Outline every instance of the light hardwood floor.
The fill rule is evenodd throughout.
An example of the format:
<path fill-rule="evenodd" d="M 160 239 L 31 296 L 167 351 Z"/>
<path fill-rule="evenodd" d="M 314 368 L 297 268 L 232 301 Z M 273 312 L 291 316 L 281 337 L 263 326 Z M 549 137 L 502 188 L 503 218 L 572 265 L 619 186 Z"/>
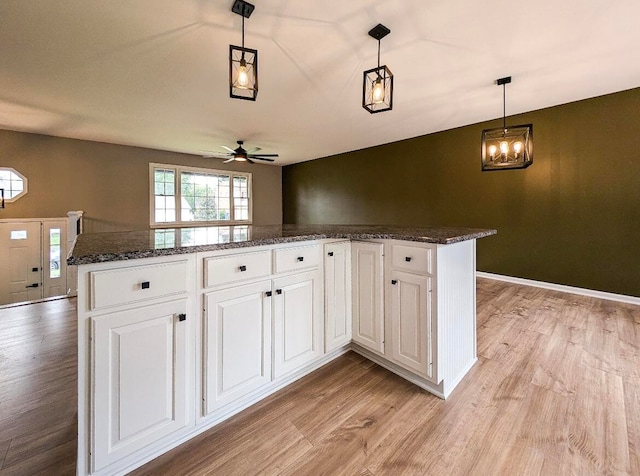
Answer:
<path fill-rule="evenodd" d="M 494 281 L 478 279 L 478 362 L 446 403 L 351 352 L 202 435 L 133 472 L 137 475 L 249 475 L 253 474 L 436 475 L 508 475 L 627 474 L 640 475 L 640 307 Z M 75 326 L 73 301 L 59 301 L 0 311 L 0 474 L 73 474 L 75 455 Z"/>

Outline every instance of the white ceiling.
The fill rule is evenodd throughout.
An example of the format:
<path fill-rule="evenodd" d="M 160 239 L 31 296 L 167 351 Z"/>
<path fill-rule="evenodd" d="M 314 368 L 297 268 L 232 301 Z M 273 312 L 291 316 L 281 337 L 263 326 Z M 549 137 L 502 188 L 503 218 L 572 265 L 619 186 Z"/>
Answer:
<path fill-rule="evenodd" d="M 514 81 L 507 88 L 507 114 L 523 112 L 640 86 L 639 34 L 640 0 L 539 0 L 524 2 L 509 0 L 254 0 L 255 12 L 246 22 L 246 47 L 259 49 L 260 89 L 256 103 L 228 98 L 228 48 L 241 42 L 241 17 L 231 12 L 232 0 L 1 0 L 0 5 L 0 128 L 198 154 L 202 150 L 221 151 L 220 145 L 234 146 L 237 139 L 245 139 L 247 148 L 260 145 L 265 153 L 280 152 L 276 165 L 298 162 L 407 138 L 499 117 L 502 113 L 502 90 L 493 83 L 499 77 L 511 75 Z M 362 71 L 376 66 L 377 44 L 366 32 L 380 22 L 392 31 L 382 42 L 381 62 L 388 65 L 395 77 L 394 110 L 370 116 L 361 106 Z"/>

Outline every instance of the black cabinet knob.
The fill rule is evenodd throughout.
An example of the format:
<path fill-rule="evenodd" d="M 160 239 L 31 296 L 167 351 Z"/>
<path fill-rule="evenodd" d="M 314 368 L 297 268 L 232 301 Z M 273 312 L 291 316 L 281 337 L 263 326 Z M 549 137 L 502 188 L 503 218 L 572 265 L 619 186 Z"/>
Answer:
<path fill-rule="evenodd" d="M 240 271 L 243 272 L 247 270 L 245 269 L 247 269 L 245 265 L 241 265 L 239 268 Z"/>
<path fill-rule="evenodd" d="M 282 294 L 282 290 L 281 289 L 277 289 L 276 292 L 276 294 L 280 295 Z"/>
<path fill-rule="evenodd" d="M 149 289 L 150 287 L 150 283 L 149 281 L 145 281 L 141 283 L 141 289 Z"/>
<path fill-rule="evenodd" d="M 331 257 L 334 256 L 334 252 L 329 252 L 328 255 L 329 256 Z"/>
<path fill-rule="evenodd" d="M 396 285 L 397 283 L 397 279 L 396 281 L 395 279 L 391 281 L 391 283 L 392 285 Z"/>
<path fill-rule="evenodd" d="M 182 314 L 178 314 L 178 319 L 181 323 L 182 322 L 186 320 L 186 314 L 180 313 Z"/>
<path fill-rule="evenodd" d="M 405 257 L 405 261 L 408 262 L 409 262 L 413 259 L 410 257 Z"/>
<path fill-rule="evenodd" d="M 298 256 L 297 261 L 302 262 L 304 261 L 304 257 L 299 257 Z"/>
<path fill-rule="evenodd" d="M 269 291 L 265 292 L 266 297 L 271 297 L 272 295 L 272 291 Z"/>

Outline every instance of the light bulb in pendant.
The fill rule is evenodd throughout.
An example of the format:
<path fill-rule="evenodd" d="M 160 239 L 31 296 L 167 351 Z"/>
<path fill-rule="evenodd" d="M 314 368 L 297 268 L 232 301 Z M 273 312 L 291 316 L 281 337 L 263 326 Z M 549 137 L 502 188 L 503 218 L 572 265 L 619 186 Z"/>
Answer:
<path fill-rule="evenodd" d="M 499 145 L 500 147 L 500 151 L 502 155 L 506 156 L 508 152 L 509 148 L 508 143 L 507 141 L 501 141 Z"/>
<path fill-rule="evenodd" d="M 488 149 L 489 155 L 492 160 L 494 159 L 497 151 L 497 147 L 495 145 L 491 145 Z"/>
<path fill-rule="evenodd" d="M 522 149 L 522 143 L 518 141 L 514 143 L 513 147 L 515 154 L 516 158 L 517 158 Z"/>
<path fill-rule="evenodd" d="M 383 102 L 385 94 L 384 84 L 381 78 L 378 78 L 374 83 L 373 87 L 372 96 L 372 103 L 377 104 Z"/>
<path fill-rule="evenodd" d="M 246 62 L 243 57 L 240 62 L 240 65 L 238 69 L 237 87 L 241 89 L 247 89 L 249 82 L 249 75 L 248 77 Z"/>

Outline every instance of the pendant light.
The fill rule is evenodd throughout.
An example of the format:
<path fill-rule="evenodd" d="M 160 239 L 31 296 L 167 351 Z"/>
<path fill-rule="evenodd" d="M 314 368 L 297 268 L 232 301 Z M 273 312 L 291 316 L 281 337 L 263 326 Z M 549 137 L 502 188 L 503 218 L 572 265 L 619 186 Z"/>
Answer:
<path fill-rule="evenodd" d="M 242 17 L 242 47 L 230 45 L 229 68 L 229 75 L 230 97 L 233 98 L 255 101 L 258 93 L 258 51 L 254 49 L 245 48 L 244 37 L 244 28 L 245 18 L 249 18 L 255 8 L 254 5 L 242 0 L 235 0 L 231 10 Z"/>
<path fill-rule="evenodd" d="M 393 106 L 393 75 L 386 65 L 380 66 L 380 40 L 390 33 L 390 29 L 379 23 L 367 33 L 378 41 L 378 58 L 377 67 L 363 72 L 363 88 L 362 105 L 370 114 L 391 110 Z"/>
<path fill-rule="evenodd" d="M 506 127 L 506 84 L 511 83 L 511 77 L 496 79 L 496 84 L 503 87 L 503 124 L 501 128 L 485 129 L 482 133 L 482 171 L 500 170 L 526 168 L 532 164 L 533 160 L 533 124 Z"/>

